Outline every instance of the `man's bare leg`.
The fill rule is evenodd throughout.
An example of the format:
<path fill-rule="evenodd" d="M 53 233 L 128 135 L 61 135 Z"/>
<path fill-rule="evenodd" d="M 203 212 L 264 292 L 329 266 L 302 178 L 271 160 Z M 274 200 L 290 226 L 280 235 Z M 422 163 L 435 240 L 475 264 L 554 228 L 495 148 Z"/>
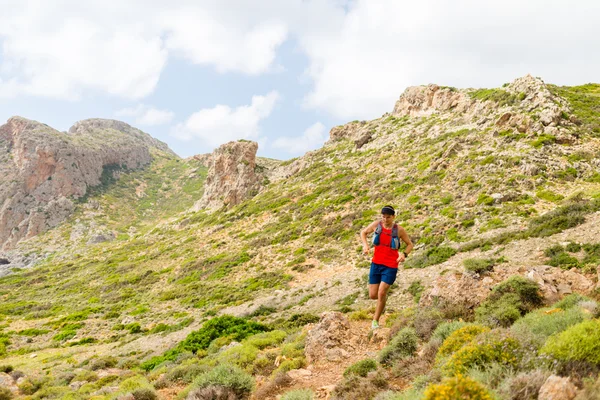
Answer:
<path fill-rule="evenodd" d="M 390 285 L 382 281 L 378 286 L 379 286 L 377 294 L 377 305 L 375 315 L 373 319 L 378 323 L 381 315 L 385 307 L 387 299 L 387 295 Z M 370 285 L 373 286 L 375 285 Z"/>

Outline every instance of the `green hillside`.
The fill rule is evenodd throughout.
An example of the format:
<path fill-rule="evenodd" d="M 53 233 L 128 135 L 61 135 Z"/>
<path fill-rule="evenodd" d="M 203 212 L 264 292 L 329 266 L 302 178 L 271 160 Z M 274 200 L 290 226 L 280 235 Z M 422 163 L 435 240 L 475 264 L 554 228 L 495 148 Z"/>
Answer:
<path fill-rule="evenodd" d="M 202 196 L 207 167 L 196 161 L 156 155 L 151 167 L 136 171 L 106 169 L 101 184 L 78 202 L 76 212 L 61 226 L 20 244 L 19 251 L 48 256 L 31 269 L 16 270 L 0 280 L 0 369 L 24 372 L 18 398 L 113 399 L 130 392 L 137 398 L 183 398 L 190 389 L 215 386 L 236 387 L 238 397 L 270 398 L 303 385 L 284 383 L 281 373 L 306 366 L 303 326 L 318 321 L 319 312 L 339 310 L 358 326 L 371 317 L 365 291 L 369 261 L 360 254 L 358 235 L 386 203 L 398 209 L 397 220 L 408 232 L 417 246 L 405 265 L 405 273 L 394 291 L 386 322 L 395 335 L 387 347 L 346 374 L 333 393 L 338 398 L 373 398 L 376 393 L 393 390 L 386 399 L 451 399 L 439 394 L 468 389 L 482 398 L 507 398 L 526 385 L 539 387 L 551 373 L 570 377 L 580 390 L 593 391 L 600 367 L 595 344 L 585 338 L 577 348 L 572 339 L 597 330 L 599 308 L 593 293 L 546 305 L 535 282 L 515 280 L 499 284 L 476 310 L 418 305 L 418 299 L 438 276 L 467 269 L 491 275 L 490 269 L 522 265 L 520 259 L 511 259 L 508 250 L 519 241 L 549 238 L 539 262 L 564 270 L 572 269 L 593 280 L 600 260 L 600 239 L 567 243 L 551 236 L 576 230 L 600 212 L 600 84 L 573 87 L 547 86 L 563 110 L 560 135 L 493 124 L 507 113 L 523 115 L 536 124 L 542 111 L 524 104 L 526 97 L 499 89 L 463 91 L 473 99 L 488 103 L 487 115 L 465 116 L 453 111 L 416 117 L 387 114 L 377 120 L 349 122 L 348 129 L 368 133 L 371 139 L 360 148 L 353 137 L 340 138 L 296 160 L 270 164 L 274 170 L 302 166 L 288 178 L 271 178 L 256 196 L 240 204 L 210 213 L 188 211 Z M 371 375 L 351 372 L 366 369 L 389 377 L 384 385 Z M 101 232 L 112 232 L 114 239 L 97 243 L 90 239 Z M 218 351 L 234 340 L 242 345 Z"/>

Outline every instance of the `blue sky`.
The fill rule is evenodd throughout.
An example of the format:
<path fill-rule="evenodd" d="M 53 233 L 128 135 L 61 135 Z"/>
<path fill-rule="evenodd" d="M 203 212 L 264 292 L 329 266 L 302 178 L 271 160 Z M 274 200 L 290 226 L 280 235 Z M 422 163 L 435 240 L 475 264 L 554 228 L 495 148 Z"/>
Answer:
<path fill-rule="evenodd" d="M 259 155 L 285 160 L 322 146 L 331 127 L 356 119 L 373 119 L 393 109 L 394 102 L 407 86 L 432 83 L 462 87 L 495 87 L 529 73 L 554 84 L 571 85 L 600 81 L 600 53 L 592 49 L 598 48 L 600 5 L 592 1 L 537 1 L 429 1 L 420 3 L 391 0 L 370 1 L 316 0 L 258 0 L 253 2 L 238 0 L 178 0 L 168 3 L 156 0 L 131 0 L 125 3 L 111 0 L 58 0 L 54 2 L 0 0 L 0 122 L 17 115 L 43 122 L 59 130 L 66 130 L 76 121 L 88 118 L 111 118 L 123 120 L 164 141 L 182 157 L 209 152 L 226 141 L 243 138 L 259 141 Z"/>

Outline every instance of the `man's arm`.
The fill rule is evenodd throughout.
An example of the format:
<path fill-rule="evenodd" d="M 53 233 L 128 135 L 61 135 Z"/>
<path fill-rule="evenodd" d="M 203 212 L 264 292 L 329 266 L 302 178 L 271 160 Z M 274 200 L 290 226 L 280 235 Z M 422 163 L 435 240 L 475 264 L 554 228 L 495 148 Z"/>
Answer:
<path fill-rule="evenodd" d="M 368 235 L 374 232 L 379 222 L 380 221 L 375 221 L 369 225 L 361 231 L 360 235 L 363 246 L 363 252 L 364 254 L 368 254 L 370 249 L 370 247 L 367 240 L 367 235 Z"/>
<path fill-rule="evenodd" d="M 399 227 L 398 232 L 399 237 L 405 242 L 407 246 L 404 251 L 407 255 L 411 252 L 414 246 L 412 242 L 405 229 L 401 227 Z M 403 262 L 406 258 L 403 253 L 399 254 L 398 262 Z"/>

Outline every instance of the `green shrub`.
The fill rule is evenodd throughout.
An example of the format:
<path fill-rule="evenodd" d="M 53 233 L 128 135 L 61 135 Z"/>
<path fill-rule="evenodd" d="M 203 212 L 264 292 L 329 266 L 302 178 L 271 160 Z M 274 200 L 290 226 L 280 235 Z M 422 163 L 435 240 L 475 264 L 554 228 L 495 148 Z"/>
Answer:
<path fill-rule="evenodd" d="M 585 316 L 581 309 L 573 307 L 567 310 L 537 310 L 527 314 L 516 322 L 510 329 L 515 332 L 520 332 L 527 330 L 538 336 L 543 342 L 552 335 L 563 331 L 570 327 L 583 321 Z"/>
<path fill-rule="evenodd" d="M 424 400 L 493 400 L 492 396 L 486 388 L 477 382 L 470 378 L 462 375 L 458 375 L 454 377 L 445 379 L 442 383 L 429 386 L 425 391 L 424 396 Z"/>
<path fill-rule="evenodd" d="M 551 202 L 557 202 L 564 199 L 564 196 L 555 193 L 549 190 L 541 190 L 536 193 L 537 197 L 543 200 L 545 200 Z"/>
<path fill-rule="evenodd" d="M 229 336 L 233 340 L 240 341 L 249 336 L 270 330 L 267 326 L 241 318 L 228 315 L 224 315 L 205 322 L 202 328 L 189 334 L 184 341 L 180 342 L 176 349 L 183 351 L 190 351 L 195 354 L 198 350 L 203 350 L 207 349 L 211 342 L 215 339 L 224 336 Z"/>
<path fill-rule="evenodd" d="M 6 387 L 0 386 L 0 400 L 9 400 L 13 399 L 14 396 L 12 392 L 7 388 Z"/>
<path fill-rule="evenodd" d="M 577 305 L 583 301 L 587 301 L 592 300 L 588 297 L 577 293 L 573 293 L 565 297 L 561 300 L 552 305 L 553 308 L 559 308 L 563 310 L 567 310 Z"/>
<path fill-rule="evenodd" d="M 296 389 L 298 390 L 293 390 L 285 393 L 281 398 L 281 400 L 313 400 L 314 396 L 314 393 L 309 389 Z"/>
<path fill-rule="evenodd" d="M 539 285 L 534 281 L 518 275 L 514 275 L 493 288 L 491 298 L 498 298 L 507 293 L 516 293 L 524 304 L 523 309 L 530 310 L 543 304 L 543 297 L 540 292 Z"/>
<path fill-rule="evenodd" d="M 386 347 L 382 349 L 379 355 L 379 361 L 383 364 L 389 364 L 399 359 L 411 356 L 416 352 L 418 339 L 415 329 L 406 327 L 402 329 L 394 336 Z"/>
<path fill-rule="evenodd" d="M 447 260 L 451 257 L 456 254 L 457 251 L 453 248 L 445 246 L 438 246 L 432 248 L 428 250 L 423 254 L 418 255 L 413 257 L 409 257 L 405 264 L 405 268 L 423 268 L 428 266 L 433 265 L 439 264 Z"/>
<path fill-rule="evenodd" d="M 519 318 L 534 308 L 542 305 L 543 299 L 537 283 L 521 276 L 515 275 L 502 282 L 494 287 L 489 297 L 475 310 L 476 316 L 476 320 L 491 326 L 499 326 L 508 327 Z"/>
<path fill-rule="evenodd" d="M 139 333 L 143 330 L 142 329 L 139 323 L 136 322 L 125 325 L 124 327 L 127 331 L 128 329 L 131 334 Z"/>
<path fill-rule="evenodd" d="M 417 280 L 412 282 L 410 286 L 407 288 L 407 292 L 411 294 L 413 298 L 416 303 L 419 303 L 422 293 L 424 289 L 423 285 L 422 285 L 420 280 Z"/>
<path fill-rule="evenodd" d="M 376 399 L 379 400 L 423 400 L 424 390 L 423 388 L 411 388 L 400 392 L 396 392 L 390 391 L 381 393 L 377 395 Z"/>
<path fill-rule="evenodd" d="M 352 374 L 358 375 L 363 377 L 367 377 L 368 372 L 373 371 L 377 369 L 377 364 L 375 360 L 371 359 L 366 359 L 357 362 L 347 368 L 344 372 L 344 377 L 347 377 Z"/>
<path fill-rule="evenodd" d="M 444 322 L 438 325 L 434 331 L 431 337 L 432 339 L 436 339 L 440 341 L 440 342 L 444 342 L 452 333 L 461 328 L 462 328 L 468 324 L 462 321 L 451 321 L 449 322 Z"/>
<path fill-rule="evenodd" d="M 117 358 L 116 358 L 112 356 L 103 356 L 98 358 L 92 359 L 89 363 L 88 368 L 93 371 L 94 371 L 102 369 L 112 368 L 116 366 L 118 362 Z"/>
<path fill-rule="evenodd" d="M 9 365 L 0 365 L 0 372 L 3 373 L 9 373 L 13 371 L 14 370 L 13 366 Z"/>
<path fill-rule="evenodd" d="M 252 364 L 256 359 L 260 350 L 256 347 L 248 344 L 244 344 L 242 345 L 238 345 L 227 349 L 223 351 L 218 354 L 217 359 L 219 363 L 236 365 L 242 368 L 246 368 Z"/>
<path fill-rule="evenodd" d="M 494 260 L 490 259 L 470 258 L 463 260 L 463 264 L 465 268 L 465 270 L 471 272 L 481 274 L 487 272 L 492 271 L 495 264 Z"/>
<path fill-rule="evenodd" d="M 156 393 L 153 389 L 147 388 L 141 388 L 135 390 L 131 392 L 135 400 L 157 400 L 158 398 L 157 394 Z"/>
<path fill-rule="evenodd" d="M 238 398 L 247 398 L 254 388 L 255 384 L 253 377 L 236 366 L 222 364 L 207 372 L 197 377 L 194 381 L 192 388 L 195 389 L 199 389 L 211 386 L 221 386 L 232 390 Z"/>
<path fill-rule="evenodd" d="M 544 346 L 541 350 L 541 354 L 547 354 L 561 361 L 582 361 L 597 365 L 600 365 L 600 320 L 589 320 L 575 325 L 560 333 L 549 338 Z"/>
<path fill-rule="evenodd" d="M 597 210 L 600 205 L 599 201 L 595 200 L 590 202 L 572 202 L 566 205 L 557 208 L 545 214 L 531 220 L 527 232 L 527 236 L 538 237 L 545 237 L 579 225 L 585 222 L 585 215 L 589 213 Z"/>
<path fill-rule="evenodd" d="M 257 347 L 259 349 L 261 349 L 274 346 L 282 342 L 286 338 L 287 334 L 286 332 L 279 330 L 273 330 L 275 331 L 261 333 L 251 336 L 247 338 L 242 343 Z"/>
<path fill-rule="evenodd" d="M 521 317 L 522 313 L 520 309 L 521 303 L 519 296 L 514 293 L 508 293 L 503 295 L 499 298 L 494 300 L 489 299 L 483 302 L 475 311 L 476 317 L 476 321 L 493 327 L 497 326 L 508 327 Z"/>

